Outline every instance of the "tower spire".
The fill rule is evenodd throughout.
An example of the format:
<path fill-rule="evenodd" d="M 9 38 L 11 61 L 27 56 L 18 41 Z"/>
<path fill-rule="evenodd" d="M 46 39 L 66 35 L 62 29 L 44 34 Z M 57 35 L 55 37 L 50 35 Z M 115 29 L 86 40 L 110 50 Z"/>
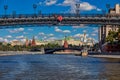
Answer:
<path fill-rule="evenodd" d="M 64 43 L 64 48 L 68 48 L 67 36 L 65 36 Z"/>
<path fill-rule="evenodd" d="M 31 46 L 36 46 L 35 38 L 34 35 L 31 43 Z"/>

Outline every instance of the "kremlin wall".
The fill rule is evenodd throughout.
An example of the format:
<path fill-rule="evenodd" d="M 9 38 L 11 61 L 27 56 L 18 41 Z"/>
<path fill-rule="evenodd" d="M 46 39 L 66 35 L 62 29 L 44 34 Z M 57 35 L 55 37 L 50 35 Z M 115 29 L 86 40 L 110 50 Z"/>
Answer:
<path fill-rule="evenodd" d="M 18 40 L 13 41 L 9 44 L 13 45 L 11 46 L 20 45 L 32 46 L 45 45 L 49 43 L 52 44 L 59 44 L 57 45 L 61 46 L 65 45 L 66 42 L 68 45 L 77 46 L 87 45 L 92 46 L 94 45 L 94 43 L 89 41 L 87 42 L 82 41 L 80 40 L 76 40 L 72 38 L 67 39 L 67 37 L 64 38 L 66 39 L 58 40 L 51 40 L 45 41 L 35 40 L 34 36 L 32 40 L 25 39 L 27 40 L 24 42 L 22 42 Z M 89 39 L 88 38 L 88 40 L 89 40 Z"/>

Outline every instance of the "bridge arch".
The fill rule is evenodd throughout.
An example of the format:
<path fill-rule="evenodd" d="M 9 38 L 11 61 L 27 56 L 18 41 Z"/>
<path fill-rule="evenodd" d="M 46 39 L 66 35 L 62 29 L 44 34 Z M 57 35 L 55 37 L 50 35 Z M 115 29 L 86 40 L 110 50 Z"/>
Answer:
<path fill-rule="evenodd" d="M 74 50 L 81 51 L 83 49 L 81 48 L 52 48 L 54 49 L 51 48 L 49 49 L 45 49 L 45 54 L 52 54 L 56 51 L 67 50 Z"/>

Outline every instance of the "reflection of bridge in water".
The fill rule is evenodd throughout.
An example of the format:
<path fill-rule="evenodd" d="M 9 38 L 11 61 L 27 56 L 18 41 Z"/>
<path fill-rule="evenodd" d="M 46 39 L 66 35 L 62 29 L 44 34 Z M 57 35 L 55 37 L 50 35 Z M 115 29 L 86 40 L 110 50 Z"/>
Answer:
<path fill-rule="evenodd" d="M 37 25 L 44 26 L 42 25 L 48 26 L 52 26 L 56 25 L 61 26 L 72 26 L 70 25 L 79 26 L 81 24 L 99 24 L 103 25 L 107 24 L 114 25 L 120 25 L 120 15 L 114 16 L 110 16 L 107 14 L 103 15 L 105 14 L 88 14 L 86 15 L 82 14 L 78 15 L 74 14 L 35 14 L 37 15 L 33 14 L 18 14 L 14 15 L 1 15 L 0 18 L 0 26 L 5 26 L 20 25 Z"/>
<path fill-rule="evenodd" d="M 57 51 L 66 50 L 74 50 L 81 51 L 83 49 L 81 48 L 66 48 L 62 47 L 64 48 L 48 48 L 44 49 L 46 55 L 47 54 L 52 54 Z"/>

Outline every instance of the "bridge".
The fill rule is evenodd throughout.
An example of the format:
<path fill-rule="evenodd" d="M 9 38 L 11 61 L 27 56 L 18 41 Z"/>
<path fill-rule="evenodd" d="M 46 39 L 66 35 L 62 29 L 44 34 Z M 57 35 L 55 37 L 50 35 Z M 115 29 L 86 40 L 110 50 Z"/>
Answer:
<path fill-rule="evenodd" d="M 108 25 L 106 24 L 113 25 L 120 25 L 120 15 L 115 16 L 111 16 L 108 14 L 83 14 L 75 15 L 77 14 L 18 14 L 14 15 L 0 15 L 0 26 L 6 26 L 21 25 L 33 25 L 48 26 L 55 26 L 53 25 L 62 26 L 79 26 L 81 24 L 93 24 Z"/>
<path fill-rule="evenodd" d="M 56 51 L 67 50 L 74 50 L 81 51 L 83 49 L 79 48 L 46 48 L 45 50 L 44 48 L 45 54 L 52 54 Z"/>

